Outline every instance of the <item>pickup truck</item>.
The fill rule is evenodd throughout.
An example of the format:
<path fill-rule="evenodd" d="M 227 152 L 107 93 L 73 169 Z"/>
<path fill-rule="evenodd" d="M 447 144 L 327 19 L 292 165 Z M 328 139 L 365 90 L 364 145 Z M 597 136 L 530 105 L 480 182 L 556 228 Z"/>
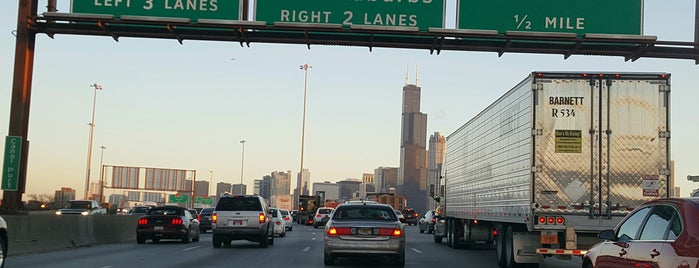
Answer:
<path fill-rule="evenodd" d="M 99 203 L 95 200 L 71 200 L 66 203 L 64 207 L 55 212 L 56 215 L 78 214 L 85 216 L 99 214 L 107 214 L 107 209 L 100 207 Z"/>

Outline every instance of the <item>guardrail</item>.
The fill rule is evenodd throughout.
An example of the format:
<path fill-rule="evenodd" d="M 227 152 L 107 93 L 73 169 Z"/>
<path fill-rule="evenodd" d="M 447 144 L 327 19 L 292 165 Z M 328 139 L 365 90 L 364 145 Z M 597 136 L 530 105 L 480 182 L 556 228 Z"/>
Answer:
<path fill-rule="evenodd" d="M 138 215 L 95 215 L 89 216 L 71 215 L 31 214 L 29 215 L 2 215 L 8 226 L 8 255 L 20 255 L 45 252 L 77 247 L 89 246 L 99 244 L 114 243 L 135 240 Z"/>

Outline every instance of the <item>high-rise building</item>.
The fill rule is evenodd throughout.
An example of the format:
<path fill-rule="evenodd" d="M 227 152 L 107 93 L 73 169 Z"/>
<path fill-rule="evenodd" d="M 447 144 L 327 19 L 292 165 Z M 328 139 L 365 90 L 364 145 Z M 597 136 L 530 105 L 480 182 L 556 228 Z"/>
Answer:
<path fill-rule="evenodd" d="M 273 181 L 273 185 L 271 195 L 281 195 L 290 194 L 291 180 L 291 171 L 284 172 L 276 171 L 271 173 Z"/>
<path fill-rule="evenodd" d="M 396 189 L 398 180 L 398 167 L 380 167 L 374 170 L 374 179 L 376 188 L 376 192 L 388 193 L 390 188 Z"/>
<path fill-rule="evenodd" d="M 428 180 L 427 203 L 427 209 L 435 209 L 438 205 L 438 204 L 433 197 L 442 196 L 440 190 L 442 168 L 445 160 L 446 142 L 446 138 L 439 132 L 434 132 L 434 134 L 430 136 L 429 143 L 429 165 Z"/>
<path fill-rule="evenodd" d="M 77 199 L 76 198 L 76 190 L 68 187 L 63 187 L 59 190 L 55 191 L 55 197 L 54 195 L 55 204 L 56 208 L 62 208 L 67 202 L 68 201 Z"/>
<path fill-rule="evenodd" d="M 232 184 L 231 187 L 231 193 L 234 194 L 246 194 L 247 190 L 247 188 L 245 184 Z"/>
<path fill-rule="evenodd" d="M 362 176 L 362 183 L 360 186 L 359 194 L 359 198 L 365 200 L 368 192 L 375 192 L 375 179 L 374 174 L 370 173 L 364 173 Z"/>
<path fill-rule="evenodd" d="M 348 201 L 346 200 L 351 200 L 355 197 L 355 193 L 358 193 L 361 183 L 362 183 L 360 179 L 345 179 L 347 180 L 340 181 L 338 182 L 339 186 L 339 199 L 337 200 Z"/>
<path fill-rule="evenodd" d="M 256 179 L 255 181 L 254 179 L 253 194 L 257 195 L 261 195 L 261 190 L 262 180 L 258 179 Z"/>
<path fill-rule="evenodd" d="M 408 206 L 414 209 L 420 213 L 426 213 L 427 179 L 428 163 L 426 146 L 427 124 L 427 115 L 420 111 L 420 95 L 421 88 L 416 85 L 407 83 L 403 88 L 403 105 L 401 129 L 400 164 L 398 175 L 398 185 L 397 190 L 398 194 L 406 197 Z"/>
<path fill-rule="evenodd" d="M 273 179 L 271 175 L 267 175 L 263 177 L 263 178 L 260 185 L 260 191 L 259 195 L 265 199 L 268 200 L 271 198 L 272 194 L 273 183 Z"/>
<path fill-rule="evenodd" d="M 331 183 L 330 181 L 326 181 L 321 183 L 317 182 L 312 184 L 313 193 L 318 192 L 318 191 L 325 192 L 325 199 L 328 200 L 328 199 L 335 200 L 339 199 L 340 193 L 339 194 L 339 189 L 340 185 L 337 183 Z"/>
<path fill-rule="evenodd" d="M 297 184 L 298 194 L 303 195 L 309 195 L 310 191 L 309 183 L 310 181 L 310 172 L 309 170 L 304 168 L 303 171 L 298 174 L 297 175 Z"/>
<path fill-rule="evenodd" d="M 220 182 L 216 184 L 216 190 L 215 195 L 218 197 L 222 196 L 225 193 L 229 193 L 230 195 L 231 185 L 230 183 Z"/>
<path fill-rule="evenodd" d="M 195 189 L 194 191 L 196 196 L 202 196 L 200 197 L 208 196 L 209 194 L 209 181 L 196 181 L 195 184 Z"/>

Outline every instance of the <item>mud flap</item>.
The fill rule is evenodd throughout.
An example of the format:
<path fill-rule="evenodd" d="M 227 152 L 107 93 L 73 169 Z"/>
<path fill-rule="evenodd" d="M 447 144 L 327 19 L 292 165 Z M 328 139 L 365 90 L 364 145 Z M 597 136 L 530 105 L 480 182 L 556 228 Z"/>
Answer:
<path fill-rule="evenodd" d="M 543 256 L 536 253 L 536 249 L 541 246 L 540 240 L 540 236 L 538 233 L 518 232 L 514 232 L 513 237 L 514 259 L 516 263 L 543 263 Z"/>

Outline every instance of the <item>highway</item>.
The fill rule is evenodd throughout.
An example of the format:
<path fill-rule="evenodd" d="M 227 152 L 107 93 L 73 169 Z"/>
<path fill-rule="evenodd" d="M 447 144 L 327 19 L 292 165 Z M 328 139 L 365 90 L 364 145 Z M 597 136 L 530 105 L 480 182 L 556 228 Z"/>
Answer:
<path fill-rule="evenodd" d="M 202 234 L 200 241 L 186 244 L 173 240 L 162 241 L 153 245 L 150 240 L 145 244 L 140 245 L 133 241 L 74 248 L 44 253 L 11 256 L 7 259 L 6 267 L 93 267 L 100 268 L 125 267 L 279 267 L 325 267 L 323 263 L 323 229 L 315 229 L 310 226 L 294 225 L 293 231 L 287 232 L 286 237 L 275 237 L 274 245 L 267 248 L 259 248 L 257 243 L 245 241 L 234 241 L 231 246 L 214 249 L 211 242 L 211 233 Z M 407 241 L 406 248 L 406 267 L 465 267 L 497 267 L 494 248 L 485 246 L 469 249 L 451 249 L 445 243 L 435 244 L 431 234 L 420 234 L 416 226 L 406 226 Z M 339 258 L 334 267 L 386 267 L 392 265 L 386 258 Z M 566 261 L 548 257 L 540 267 L 547 268 L 581 267 L 580 257 Z"/>

